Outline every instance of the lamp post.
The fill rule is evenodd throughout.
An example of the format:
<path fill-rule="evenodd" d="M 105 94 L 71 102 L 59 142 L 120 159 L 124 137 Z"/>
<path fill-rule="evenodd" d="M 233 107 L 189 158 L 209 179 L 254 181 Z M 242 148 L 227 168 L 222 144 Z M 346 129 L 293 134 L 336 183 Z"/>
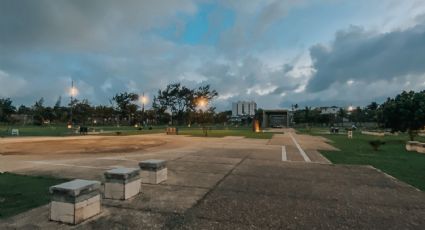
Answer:
<path fill-rule="evenodd" d="M 72 128 L 73 122 L 73 108 L 74 98 L 77 94 L 78 93 L 78 89 L 75 87 L 74 86 L 74 82 L 72 79 L 71 85 L 70 92 L 69 90 L 70 98 L 70 123 L 68 124 L 68 128 Z"/>
<path fill-rule="evenodd" d="M 144 127 L 144 110 L 145 104 L 147 101 L 147 97 L 145 97 L 144 91 L 142 94 L 142 97 L 140 97 L 140 101 L 142 104 L 142 127 Z"/>
<path fill-rule="evenodd" d="M 352 119 L 350 118 L 352 118 L 352 114 L 355 109 L 353 105 L 352 104 L 348 107 L 347 111 L 348 109 L 348 113 L 347 116 L 348 114 L 348 119 L 350 123 L 352 123 Z"/>
<path fill-rule="evenodd" d="M 202 111 L 202 115 L 201 122 L 202 127 L 205 136 L 208 136 L 208 131 L 206 127 L 205 126 L 204 117 L 205 119 L 204 113 L 205 112 L 201 110 L 206 108 L 208 104 L 208 103 L 207 99 L 201 97 L 197 99 L 197 106 L 199 109 L 200 114 Z"/>

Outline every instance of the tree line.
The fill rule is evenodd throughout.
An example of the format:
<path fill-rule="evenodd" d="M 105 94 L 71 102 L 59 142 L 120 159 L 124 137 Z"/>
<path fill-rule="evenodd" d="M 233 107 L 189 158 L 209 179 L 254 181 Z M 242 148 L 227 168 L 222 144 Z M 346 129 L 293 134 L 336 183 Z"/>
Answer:
<path fill-rule="evenodd" d="M 142 124 L 156 125 L 163 124 L 180 125 L 226 123 L 231 115 L 231 111 L 215 112 L 216 108 L 207 105 L 218 96 L 217 92 L 208 85 L 193 89 L 191 89 L 178 83 L 169 85 L 159 92 L 153 97 L 151 109 L 146 110 L 140 109 L 140 94 L 125 92 L 119 93 L 112 97 L 109 105 L 93 105 L 86 99 L 74 99 L 67 104 L 63 105 L 61 96 L 53 106 L 46 106 L 42 97 L 31 106 L 22 105 L 18 107 L 14 106 L 11 98 L 0 98 L 0 123 L 23 123 L 39 125 L 50 123 L 56 123 L 91 124 L 108 125 L 123 124 L 127 125 Z M 425 91 L 416 92 L 412 91 L 408 92 L 404 91 L 393 98 L 388 98 L 384 103 L 380 104 L 373 102 L 363 108 L 359 107 L 349 110 L 341 108 L 336 114 L 323 114 L 320 109 L 316 109 L 309 107 L 298 109 L 298 105 L 293 105 L 293 123 L 298 124 L 323 124 L 329 126 L 342 124 L 346 122 L 358 125 L 367 122 L 376 123 L 379 128 L 389 129 L 393 132 L 408 132 L 412 140 L 417 134 L 418 130 L 423 129 L 425 125 Z M 262 113 L 260 108 L 255 118 L 261 120 Z"/>
<path fill-rule="evenodd" d="M 293 119 L 296 124 L 324 124 L 328 126 L 339 125 L 345 123 L 360 125 L 366 122 L 376 123 L 378 128 L 388 129 L 392 132 L 407 132 L 409 135 L 412 141 L 420 129 L 424 129 L 425 123 L 425 91 L 416 92 L 412 91 L 404 91 L 393 98 L 388 97 L 386 101 L 381 104 L 373 102 L 363 108 L 359 107 L 348 109 L 340 108 L 336 114 L 322 114 L 320 109 L 314 109 L 310 107 L 306 107 L 302 109 L 297 109 L 298 106 L 293 106 L 294 114 L 294 118 Z"/>
<path fill-rule="evenodd" d="M 350 109 L 343 108 L 339 108 L 336 113 L 322 113 L 322 109 L 318 108 L 306 107 L 302 109 L 294 109 L 294 122 L 304 124 L 323 124 L 327 126 L 338 125 L 342 125 L 342 126 L 346 123 L 360 124 L 369 122 L 370 123 L 378 123 L 382 118 L 382 110 L 378 109 L 381 107 L 377 102 L 373 102 L 368 105 L 364 107 L 358 107 Z"/>
<path fill-rule="evenodd" d="M 118 93 L 109 100 L 109 105 L 93 105 L 86 99 L 79 100 L 74 98 L 68 103 L 63 103 L 63 99 L 60 96 L 53 106 L 46 106 L 43 97 L 38 100 L 31 106 L 22 105 L 18 107 L 13 106 L 13 101 L 9 98 L 0 98 L 0 122 L 5 123 L 24 123 L 37 125 L 41 125 L 51 123 L 69 123 L 85 125 L 113 125 L 124 124 L 122 125 L 147 124 L 152 125 L 165 124 L 182 125 L 196 123 L 221 123 L 227 120 L 228 113 L 224 112 L 220 113 L 215 112 L 215 107 L 208 106 L 218 95 L 217 91 L 206 85 L 195 89 L 191 89 L 180 84 L 170 84 L 164 90 L 159 90 L 157 95 L 153 98 L 150 109 L 145 109 L 141 105 L 143 103 L 141 96 L 135 93 L 125 92 Z"/>

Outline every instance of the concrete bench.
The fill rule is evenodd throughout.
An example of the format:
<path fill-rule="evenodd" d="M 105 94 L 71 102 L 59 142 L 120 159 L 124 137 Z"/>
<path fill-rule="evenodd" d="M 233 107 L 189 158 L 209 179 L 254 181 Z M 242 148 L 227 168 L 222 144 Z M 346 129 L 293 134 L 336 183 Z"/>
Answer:
<path fill-rule="evenodd" d="M 139 166 L 141 170 L 140 173 L 142 183 L 154 184 L 158 184 L 166 180 L 167 180 L 167 172 L 166 161 L 162 160 L 158 160 L 152 159 L 151 160 L 147 160 L 139 162 Z"/>
<path fill-rule="evenodd" d="M 385 133 L 381 132 L 377 132 L 365 131 L 360 132 L 365 135 L 380 136 L 385 136 Z"/>
<path fill-rule="evenodd" d="M 14 136 L 19 136 L 20 134 L 19 133 L 19 129 L 12 129 L 11 131 L 11 135 Z"/>
<path fill-rule="evenodd" d="M 349 130 L 347 133 L 348 139 L 352 139 L 353 137 L 353 131 Z"/>
<path fill-rule="evenodd" d="M 169 135 L 178 135 L 178 128 L 172 127 L 167 127 L 166 130 L 166 134 Z"/>
<path fill-rule="evenodd" d="M 417 148 L 420 146 L 420 142 L 416 141 L 408 141 L 406 145 L 406 150 L 409 151 L 417 151 Z"/>
<path fill-rule="evenodd" d="M 421 143 L 417 145 L 416 150 L 418 153 L 424 153 L 425 155 L 425 143 Z"/>
<path fill-rule="evenodd" d="M 140 170 L 137 168 L 118 168 L 114 169 L 104 172 L 105 180 L 105 185 L 104 196 L 106 199 L 110 199 L 125 200 L 135 196 L 140 193 L 141 183 L 140 175 Z"/>
<path fill-rule="evenodd" d="M 409 151 L 414 151 L 420 153 L 424 153 L 425 155 L 425 143 L 423 143 L 416 141 L 408 141 L 406 144 L 406 150 Z"/>
<path fill-rule="evenodd" d="M 82 180 L 77 179 L 72 181 L 50 187 L 51 198 L 50 211 L 50 220 L 71 224 L 78 224 L 100 213 L 101 211 L 101 207 L 100 182 L 96 181 Z"/>

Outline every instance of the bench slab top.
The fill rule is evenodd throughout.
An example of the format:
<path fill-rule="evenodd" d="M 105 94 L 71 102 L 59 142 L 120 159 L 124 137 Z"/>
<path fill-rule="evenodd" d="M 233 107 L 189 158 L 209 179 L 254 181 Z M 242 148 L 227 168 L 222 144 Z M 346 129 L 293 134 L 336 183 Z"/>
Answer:
<path fill-rule="evenodd" d="M 61 193 L 72 196 L 78 196 L 83 191 L 87 191 L 87 190 L 91 191 L 98 190 L 100 189 L 101 182 L 97 181 L 77 179 L 72 181 L 53 186 L 50 187 L 50 193 Z"/>
<path fill-rule="evenodd" d="M 139 176 L 139 173 L 140 169 L 138 168 L 116 168 L 106 171 L 104 174 L 107 179 L 128 179 L 134 177 Z"/>
<path fill-rule="evenodd" d="M 160 169 L 165 167 L 166 166 L 166 162 L 165 160 L 153 159 L 149 159 L 151 160 L 147 160 L 139 162 L 139 165 L 141 169 Z"/>
<path fill-rule="evenodd" d="M 129 174 L 136 172 L 140 171 L 139 170 L 138 168 L 114 168 L 116 169 L 112 169 L 105 172 L 105 174 L 118 174 L 122 175 Z"/>
<path fill-rule="evenodd" d="M 408 141 L 408 144 L 415 145 L 421 145 L 425 144 L 425 143 L 424 143 L 417 141 Z"/>

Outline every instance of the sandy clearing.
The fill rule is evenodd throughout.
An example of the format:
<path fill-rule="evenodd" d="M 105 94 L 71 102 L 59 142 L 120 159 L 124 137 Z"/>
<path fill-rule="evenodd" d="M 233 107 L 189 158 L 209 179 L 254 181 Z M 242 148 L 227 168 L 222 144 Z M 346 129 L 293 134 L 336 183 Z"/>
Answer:
<path fill-rule="evenodd" d="M 127 136 L 117 137 L 114 136 L 110 137 L 81 137 L 59 138 L 25 138 L 3 139 L 0 143 L 0 155 L 50 155 L 79 153 L 102 153 L 125 152 L 132 152 L 156 146 L 164 145 L 166 141 L 154 138 L 149 138 L 142 136 Z"/>

